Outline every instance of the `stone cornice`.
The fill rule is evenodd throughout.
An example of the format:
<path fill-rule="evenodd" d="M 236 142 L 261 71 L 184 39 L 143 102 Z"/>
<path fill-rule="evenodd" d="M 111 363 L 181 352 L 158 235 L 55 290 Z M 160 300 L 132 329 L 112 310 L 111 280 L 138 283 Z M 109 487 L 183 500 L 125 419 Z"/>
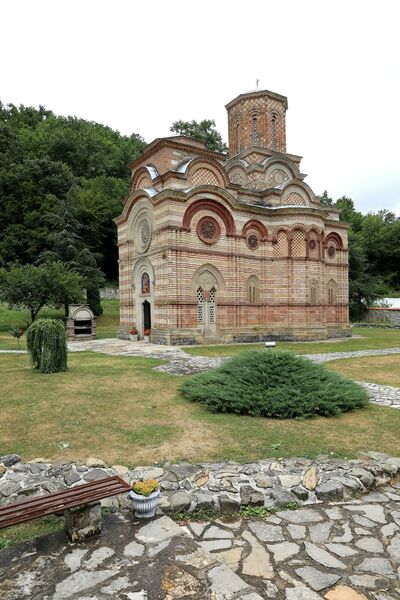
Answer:
<path fill-rule="evenodd" d="M 186 143 L 177 141 L 170 138 L 157 138 L 147 146 L 142 154 L 127 166 L 132 170 L 138 167 L 143 163 L 150 159 L 150 158 L 155 152 L 164 148 L 168 148 L 185 151 L 188 153 L 201 157 L 206 157 L 215 159 L 221 162 L 226 160 L 226 154 L 221 153 L 208 150 L 208 149 L 199 147 L 198 145 L 189 143 L 191 138 L 187 137 L 188 142 Z M 201 140 L 194 140 L 195 142 L 199 142 Z"/>

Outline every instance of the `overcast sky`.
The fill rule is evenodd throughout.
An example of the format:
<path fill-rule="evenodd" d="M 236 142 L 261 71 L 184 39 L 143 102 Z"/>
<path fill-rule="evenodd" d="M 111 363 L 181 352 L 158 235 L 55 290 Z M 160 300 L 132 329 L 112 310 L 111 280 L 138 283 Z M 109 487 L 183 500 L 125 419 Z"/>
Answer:
<path fill-rule="evenodd" d="M 287 151 L 304 156 L 301 170 L 309 174 L 306 180 L 316 193 L 327 191 L 335 199 L 343 195 L 351 196 L 359 210 L 366 212 L 387 208 L 400 214 L 400 0 L 394 0 L 211 0 L 108 0 L 0 0 L 0 98 L 3 103 L 42 105 L 58 114 L 78 116 L 106 124 L 124 134 L 139 133 L 149 142 L 156 137 L 167 136 L 173 120 L 213 118 L 226 140 L 227 136 L 225 104 L 239 94 L 255 88 L 257 77 L 261 89 L 268 89 L 287 96 L 289 103 L 287 118 Z"/>

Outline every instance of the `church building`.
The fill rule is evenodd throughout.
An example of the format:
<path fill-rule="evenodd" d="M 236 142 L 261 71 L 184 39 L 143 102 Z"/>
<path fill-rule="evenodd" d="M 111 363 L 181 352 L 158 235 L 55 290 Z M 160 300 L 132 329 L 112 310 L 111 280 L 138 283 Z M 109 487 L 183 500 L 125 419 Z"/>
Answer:
<path fill-rule="evenodd" d="M 181 344 L 320 339 L 350 335 L 348 312 L 348 225 L 339 221 L 339 210 L 322 205 L 304 180 L 306 176 L 300 170 L 301 157 L 287 152 L 285 119 L 288 98 L 276 93 L 264 90 L 241 94 L 226 105 L 229 131 L 229 150 L 228 155 L 208 150 L 204 142 L 185 136 L 174 136 L 155 139 L 130 166 L 132 173 L 130 192 L 124 202 L 122 214 L 117 218 L 120 279 L 120 320 L 119 337 L 127 339 L 130 328 L 136 327 L 142 337 L 144 330 L 151 330 L 151 341 L 160 344 Z"/>

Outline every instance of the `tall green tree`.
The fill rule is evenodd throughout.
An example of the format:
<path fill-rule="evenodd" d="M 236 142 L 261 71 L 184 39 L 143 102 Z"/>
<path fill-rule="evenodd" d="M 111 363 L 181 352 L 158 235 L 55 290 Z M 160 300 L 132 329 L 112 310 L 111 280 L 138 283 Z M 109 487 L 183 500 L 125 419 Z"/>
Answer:
<path fill-rule="evenodd" d="M 102 308 L 100 303 L 99 288 L 104 282 L 104 276 L 97 263 L 100 254 L 91 251 L 85 241 L 82 234 L 84 227 L 79 218 L 79 209 L 72 191 L 67 200 L 58 200 L 52 211 L 46 213 L 45 218 L 51 230 L 47 237 L 49 249 L 40 254 L 40 259 L 46 263 L 62 262 L 72 271 L 80 274 L 87 292 L 87 301 L 95 315 L 102 315 Z M 68 305 L 66 302 L 65 308 L 66 317 L 68 313 Z"/>
<path fill-rule="evenodd" d="M 386 270 L 378 267 L 377 261 L 382 251 L 382 241 L 387 232 L 387 227 L 384 222 L 387 213 L 380 215 L 364 215 L 356 210 L 352 199 L 343 195 L 334 205 L 340 210 L 340 220 L 350 223 L 349 238 L 349 302 L 350 318 L 355 319 L 361 319 L 368 306 L 372 305 L 376 300 L 389 293 L 389 279 Z M 392 217 L 388 217 L 389 222 Z"/>
<path fill-rule="evenodd" d="M 49 249 L 48 242 L 49 226 L 44 216 L 53 209 L 55 202 L 65 200 L 72 190 L 81 190 L 82 206 L 82 217 L 87 216 L 87 242 L 92 252 L 102 255 L 99 261 L 108 279 L 117 278 L 116 229 L 112 219 L 121 212 L 120 200 L 128 193 L 130 181 L 130 173 L 127 165 L 143 151 L 146 142 L 138 135 L 123 136 L 106 126 L 74 117 L 59 117 L 42 106 L 38 108 L 0 104 L 0 267 L 16 261 L 27 264 L 37 261 L 39 255 Z M 106 210 L 106 196 L 109 192 L 110 209 Z M 102 241 L 96 241 L 98 233 Z"/>
<path fill-rule="evenodd" d="M 222 138 L 221 134 L 215 129 L 215 121 L 206 119 L 199 122 L 194 120 L 190 121 L 191 122 L 181 120 L 175 121 L 171 126 L 170 131 L 204 141 L 206 144 L 208 149 L 214 151 L 223 153 L 227 153 L 227 147 Z"/>
<path fill-rule="evenodd" d="M 75 187 L 73 191 L 74 200 L 79 210 L 79 220 L 82 225 L 81 235 L 89 248 L 98 255 L 97 262 L 100 269 L 106 274 L 109 280 L 118 280 L 118 254 L 116 226 L 113 220 L 121 213 L 122 207 L 121 199 L 126 195 L 126 183 L 121 179 L 113 177 L 100 176 L 92 179 L 85 179 L 80 185 Z"/>
<path fill-rule="evenodd" d="M 358 234 L 350 230 L 349 235 L 349 307 L 350 317 L 357 320 L 361 319 L 365 313 L 368 306 L 370 306 L 378 299 L 388 293 L 388 288 L 383 278 L 375 274 L 371 264 L 367 259 L 366 254 L 360 241 Z"/>
<path fill-rule="evenodd" d="M 327 206 L 331 206 L 333 205 L 333 201 L 331 197 L 329 197 L 327 190 L 325 190 L 322 195 L 316 197 L 320 200 L 321 205 Z"/>

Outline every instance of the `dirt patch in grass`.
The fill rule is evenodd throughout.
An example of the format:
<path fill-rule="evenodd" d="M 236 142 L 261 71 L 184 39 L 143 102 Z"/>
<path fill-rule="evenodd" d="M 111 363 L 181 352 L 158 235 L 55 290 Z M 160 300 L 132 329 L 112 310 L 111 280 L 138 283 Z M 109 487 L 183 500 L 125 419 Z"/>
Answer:
<path fill-rule="evenodd" d="M 394 355 L 378 356 L 364 357 L 352 359 L 342 359 L 330 362 L 326 364 L 327 367 L 344 375 L 354 380 L 363 381 L 398 387 L 400 388 L 400 354 Z"/>
<path fill-rule="evenodd" d="M 191 407 L 181 403 L 179 409 L 174 402 L 178 378 L 153 371 L 152 367 L 161 363 L 157 360 L 107 356 L 93 353 L 69 354 L 70 369 L 66 373 L 43 375 L 32 370 L 26 356 L 2 355 L 2 377 L 7 384 L 0 400 L 2 416 L 0 424 L 0 436 L 4 453 L 12 450 L 21 453 L 27 458 L 41 457 L 52 458 L 84 459 L 91 455 L 99 456 L 111 463 L 138 464 L 171 459 L 194 458 L 203 440 L 207 440 L 206 445 L 211 449 L 215 445 L 209 437 L 210 429 L 193 422 L 187 414 Z M 186 442 L 191 431 L 191 443 Z"/>

